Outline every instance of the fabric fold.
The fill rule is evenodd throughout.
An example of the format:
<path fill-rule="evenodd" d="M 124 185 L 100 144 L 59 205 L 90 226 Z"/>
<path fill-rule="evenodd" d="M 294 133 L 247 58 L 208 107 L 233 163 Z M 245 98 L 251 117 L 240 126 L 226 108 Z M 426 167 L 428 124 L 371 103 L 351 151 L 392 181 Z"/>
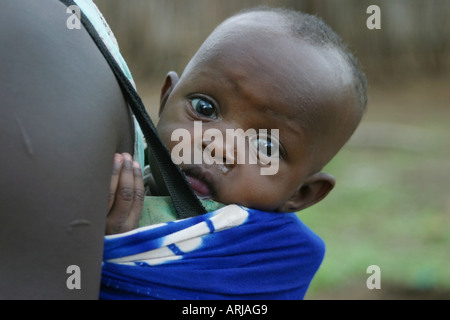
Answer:
<path fill-rule="evenodd" d="M 140 228 L 124 234 L 105 237 L 104 260 L 102 268 L 102 276 L 101 299 L 145 299 L 208 300 L 231 299 L 239 300 L 252 299 L 303 299 L 308 288 L 323 259 L 325 248 L 323 241 L 298 219 L 295 213 L 271 213 L 250 209 L 235 205 L 230 205 L 197 217 Z"/>

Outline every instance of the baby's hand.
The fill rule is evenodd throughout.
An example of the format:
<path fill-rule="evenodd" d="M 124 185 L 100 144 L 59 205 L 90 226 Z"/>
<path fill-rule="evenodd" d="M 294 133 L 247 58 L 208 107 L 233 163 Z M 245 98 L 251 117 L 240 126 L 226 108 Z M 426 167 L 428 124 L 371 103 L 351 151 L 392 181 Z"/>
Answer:
<path fill-rule="evenodd" d="M 126 232 L 137 228 L 139 220 L 141 216 L 143 208 L 145 196 L 145 191 L 142 173 L 139 163 L 133 160 L 130 154 L 125 153 L 121 154 L 115 154 L 114 158 L 113 171 L 110 186 L 108 208 L 105 233 L 107 235 L 116 234 Z"/>

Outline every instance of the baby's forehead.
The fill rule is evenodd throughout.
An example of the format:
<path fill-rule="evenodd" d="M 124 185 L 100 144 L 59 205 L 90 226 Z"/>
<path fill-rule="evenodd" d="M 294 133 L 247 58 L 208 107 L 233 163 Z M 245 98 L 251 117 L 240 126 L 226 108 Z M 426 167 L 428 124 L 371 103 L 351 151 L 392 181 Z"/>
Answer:
<path fill-rule="evenodd" d="M 254 25 L 252 21 L 250 28 L 240 28 L 241 32 L 235 32 L 235 24 L 207 40 L 192 64 L 197 72 L 201 72 L 203 77 L 219 78 L 232 81 L 237 88 L 245 87 L 249 91 L 261 96 L 261 100 L 267 101 L 274 95 L 281 94 L 283 99 L 288 99 L 291 104 L 295 101 L 302 105 L 312 103 L 325 96 L 329 97 L 351 86 L 353 79 L 345 60 L 337 50 L 325 47 L 318 47 L 284 32 L 279 28 L 271 29 L 269 33 L 253 28 Z"/>
<path fill-rule="evenodd" d="M 287 37 L 293 35 L 284 19 L 278 14 L 270 12 L 254 12 L 235 16 L 226 20 L 215 29 L 208 39 L 212 46 L 231 45 L 237 46 L 251 43 L 255 44 L 258 40 L 264 42 L 267 44 L 275 37 Z M 293 36 L 290 40 L 295 40 Z"/>
<path fill-rule="evenodd" d="M 214 86 L 224 94 L 239 94 L 243 101 L 253 101 L 247 106 L 263 106 L 257 109 L 269 113 L 281 113 L 287 115 L 287 118 L 301 118 L 300 126 L 309 119 L 318 119 L 317 112 L 322 112 L 325 107 L 338 101 L 344 104 L 349 102 L 344 100 L 349 97 L 341 94 L 352 88 L 352 78 L 345 60 L 337 50 L 312 44 L 296 36 L 288 30 L 286 23 L 274 12 L 259 12 L 256 14 L 244 15 L 231 18 L 218 27 L 206 41 L 188 66 L 187 71 L 195 80 L 209 87 Z"/>
<path fill-rule="evenodd" d="M 247 28 L 256 28 L 264 32 L 271 30 L 280 30 L 282 27 L 286 33 L 290 31 L 288 20 L 282 15 L 278 13 L 269 11 L 253 11 L 255 12 L 250 12 L 239 14 L 229 18 L 219 25 L 217 29 L 224 28 L 235 28 L 243 31 Z"/>
<path fill-rule="evenodd" d="M 309 61 L 305 59 L 308 54 L 319 56 L 326 54 L 328 59 L 333 58 L 335 63 L 331 64 L 324 64 L 329 68 L 332 73 L 349 74 L 348 70 L 348 66 L 340 52 L 331 46 L 313 44 L 302 36 L 295 33 L 292 26 L 284 16 L 277 12 L 263 11 L 262 12 L 256 11 L 235 16 L 228 19 L 218 26 L 201 47 L 200 52 L 205 55 L 218 56 L 222 55 L 222 58 L 237 63 L 242 62 L 240 66 L 242 69 L 247 65 L 250 67 L 256 63 L 260 63 L 262 68 L 274 62 L 279 63 L 285 62 L 284 65 L 301 66 L 303 61 L 305 69 L 310 65 L 314 65 L 314 62 L 322 63 L 322 61 Z M 254 63 L 246 64 L 249 60 L 254 60 Z M 291 70 L 297 72 L 298 67 Z M 291 56 L 286 60 L 288 53 Z"/>

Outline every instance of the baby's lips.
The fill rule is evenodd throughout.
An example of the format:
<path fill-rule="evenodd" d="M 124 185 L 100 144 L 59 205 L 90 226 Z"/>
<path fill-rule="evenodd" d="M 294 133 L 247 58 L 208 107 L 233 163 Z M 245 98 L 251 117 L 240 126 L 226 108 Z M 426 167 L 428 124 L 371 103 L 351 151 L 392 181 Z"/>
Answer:
<path fill-rule="evenodd" d="M 189 175 L 187 175 L 186 178 L 187 180 L 190 184 L 192 188 L 197 195 L 202 198 L 208 198 L 212 196 L 212 193 L 210 187 L 203 181 L 199 179 Z"/>

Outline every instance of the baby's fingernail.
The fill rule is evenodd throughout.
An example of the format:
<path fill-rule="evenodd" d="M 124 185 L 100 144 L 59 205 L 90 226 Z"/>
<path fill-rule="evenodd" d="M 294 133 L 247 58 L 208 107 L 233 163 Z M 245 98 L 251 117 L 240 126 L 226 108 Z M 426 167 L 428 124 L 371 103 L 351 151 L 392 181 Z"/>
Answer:
<path fill-rule="evenodd" d="M 123 153 L 123 156 L 125 160 L 127 160 L 131 162 L 132 160 L 132 156 L 131 155 L 127 153 Z"/>
<path fill-rule="evenodd" d="M 116 172 L 120 169 L 121 165 L 121 155 L 119 154 L 115 154 L 114 156 L 113 167 L 113 171 Z"/>
<path fill-rule="evenodd" d="M 142 174 L 141 167 L 138 161 L 134 161 L 133 164 L 133 171 L 135 176 L 138 176 Z"/>
<path fill-rule="evenodd" d="M 130 155 L 126 154 L 124 156 L 124 168 L 127 169 L 131 169 L 132 167 L 132 159 Z"/>

